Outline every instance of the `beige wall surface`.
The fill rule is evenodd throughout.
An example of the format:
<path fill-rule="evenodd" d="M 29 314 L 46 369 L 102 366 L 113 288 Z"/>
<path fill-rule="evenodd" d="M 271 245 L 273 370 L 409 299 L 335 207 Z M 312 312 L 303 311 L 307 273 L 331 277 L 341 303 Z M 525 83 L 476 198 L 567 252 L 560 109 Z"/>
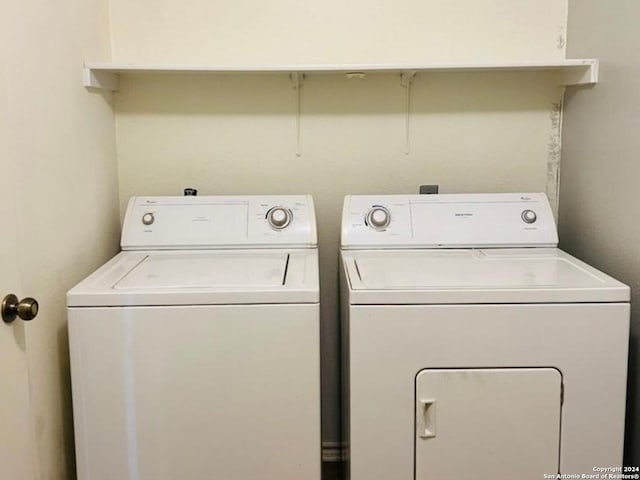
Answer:
<path fill-rule="evenodd" d="M 242 64 L 303 63 L 396 63 L 416 61 L 437 62 L 486 62 L 498 59 L 520 61 L 563 59 L 566 31 L 567 0 L 326 0 L 313 2 L 296 0 L 188 0 L 180 2 L 173 0 L 111 0 L 113 60 L 120 62 Z"/>
<path fill-rule="evenodd" d="M 171 75 L 123 76 L 115 105 L 121 208 L 131 195 L 180 194 L 184 187 L 196 187 L 203 194 L 311 193 L 315 198 L 320 236 L 323 381 L 323 440 L 333 443 L 339 440 L 339 362 L 337 260 L 342 199 L 345 194 L 417 192 L 419 183 L 440 183 L 442 192 L 546 191 L 555 199 L 562 93 L 556 74 L 545 72 L 512 72 L 508 73 L 418 74 L 411 91 L 410 155 L 405 155 L 405 99 L 398 75 L 369 75 L 362 80 L 327 74 L 307 75 L 302 90 L 301 156 L 296 156 L 296 94 L 286 75 Z M 242 64 L 369 62 L 442 62 L 563 59 L 567 2 L 530 0 L 457 1 L 453 2 L 411 0 L 364 2 L 276 2 L 137 1 L 111 0 L 113 60 L 119 62 Z"/>
<path fill-rule="evenodd" d="M 559 222 L 561 247 L 630 285 L 632 289 L 632 315 L 625 457 L 626 465 L 640 465 L 640 449 L 638 395 L 640 372 L 638 368 L 640 325 L 640 225 L 638 221 L 640 168 L 640 136 L 637 129 L 640 124 L 640 31 L 636 25 L 640 14 L 640 3 L 635 0 L 618 0 L 612 3 L 595 0 L 570 0 L 568 56 L 588 55 L 600 58 L 600 79 L 597 88 L 574 91 L 567 96 L 563 140 Z"/>
<path fill-rule="evenodd" d="M 38 318 L 25 325 L 31 408 L 31 423 L 35 479 L 73 479 L 73 435 L 66 326 L 65 295 L 69 288 L 116 251 L 118 235 L 118 193 L 115 148 L 114 116 L 110 104 L 99 94 L 90 96 L 81 85 L 82 63 L 85 59 L 109 55 L 108 3 L 103 0 L 66 0 L 59 2 L 34 0 L 27 2 L 3 2 L 3 37 L 11 40 L 0 45 L 4 83 L 1 115 L 6 116 L 8 147 L 11 157 L 12 171 L 3 172 L 3 181 L 16 183 L 16 224 L 2 229 L 2 235 L 15 235 L 21 278 L 12 279 L 16 295 L 36 297 L 41 305 Z"/>

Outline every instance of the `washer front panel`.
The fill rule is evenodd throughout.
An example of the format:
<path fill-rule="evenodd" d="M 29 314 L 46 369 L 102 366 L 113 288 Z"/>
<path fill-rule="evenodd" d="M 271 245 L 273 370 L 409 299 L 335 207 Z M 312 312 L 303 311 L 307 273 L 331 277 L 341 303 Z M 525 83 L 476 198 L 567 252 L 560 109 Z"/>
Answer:
<path fill-rule="evenodd" d="M 207 306 L 100 308 L 69 309 L 69 329 L 78 475 L 81 480 L 270 479 L 320 479 L 320 404 L 319 305 L 221 305 Z"/>

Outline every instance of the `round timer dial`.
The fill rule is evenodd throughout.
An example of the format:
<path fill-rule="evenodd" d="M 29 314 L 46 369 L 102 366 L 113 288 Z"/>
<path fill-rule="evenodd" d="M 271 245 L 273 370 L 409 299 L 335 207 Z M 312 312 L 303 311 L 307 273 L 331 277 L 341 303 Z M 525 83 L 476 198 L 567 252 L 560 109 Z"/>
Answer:
<path fill-rule="evenodd" d="M 142 219 L 142 223 L 147 226 L 153 224 L 155 220 L 154 214 L 150 212 L 146 212 L 148 213 L 143 214 Z"/>
<path fill-rule="evenodd" d="M 389 226 L 391 219 L 391 215 L 388 209 L 384 207 L 380 206 L 373 206 L 368 212 L 366 216 L 365 221 L 370 227 L 376 230 L 383 230 Z"/>
<path fill-rule="evenodd" d="M 267 213 L 266 217 L 269 224 L 272 228 L 279 230 L 286 228 L 290 224 L 292 220 L 293 215 L 291 211 L 287 208 L 282 206 L 271 207 Z"/>
<path fill-rule="evenodd" d="M 521 217 L 524 222 L 528 224 L 532 224 L 536 222 L 537 218 L 537 214 L 532 210 L 527 209 L 522 212 Z"/>

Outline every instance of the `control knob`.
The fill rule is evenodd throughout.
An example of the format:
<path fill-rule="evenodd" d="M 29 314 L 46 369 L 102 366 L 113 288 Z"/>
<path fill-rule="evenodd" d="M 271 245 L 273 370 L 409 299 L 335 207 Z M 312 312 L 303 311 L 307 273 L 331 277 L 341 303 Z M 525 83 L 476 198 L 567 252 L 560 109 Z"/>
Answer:
<path fill-rule="evenodd" d="M 370 209 L 366 216 L 365 220 L 367 224 L 376 230 L 384 230 L 390 223 L 391 219 L 391 215 L 388 209 L 384 207 L 380 206 L 375 206 Z"/>
<path fill-rule="evenodd" d="M 292 218 L 292 213 L 289 209 L 282 206 L 277 206 L 271 208 L 267 213 L 266 217 L 269 224 L 272 228 L 279 230 L 286 228 L 291 222 Z"/>
<path fill-rule="evenodd" d="M 150 212 L 146 212 L 148 213 L 143 214 L 142 219 L 142 223 L 147 226 L 153 224 L 155 220 L 154 214 Z"/>
<path fill-rule="evenodd" d="M 528 224 L 532 224 L 536 222 L 537 218 L 537 214 L 532 210 L 527 209 L 522 212 L 521 217 L 524 222 Z"/>

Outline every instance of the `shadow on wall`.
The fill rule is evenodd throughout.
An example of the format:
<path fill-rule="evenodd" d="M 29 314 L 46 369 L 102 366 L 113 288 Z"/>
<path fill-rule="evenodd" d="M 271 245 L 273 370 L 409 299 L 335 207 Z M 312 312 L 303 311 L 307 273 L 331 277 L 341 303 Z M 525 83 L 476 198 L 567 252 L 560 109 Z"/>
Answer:
<path fill-rule="evenodd" d="M 210 74 L 159 73 L 155 74 L 128 74 L 122 76 L 120 90 L 116 96 L 117 114 L 163 114 L 244 115 L 276 114 L 291 115 L 295 114 L 293 85 L 287 74 Z M 550 88 L 557 87 L 558 73 L 541 71 L 475 72 L 457 73 L 440 72 L 418 73 L 413 82 L 412 112 L 427 113 L 499 111 L 526 111 L 540 109 L 540 95 L 547 96 Z M 305 75 L 303 83 L 303 112 L 310 115 L 319 114 L 364 114 L 379 115 L 404 113 L 404 93 L 399 74 L 369 74 L 362 78 L 348 78 L 342 74 L 321 73 Z"/>

